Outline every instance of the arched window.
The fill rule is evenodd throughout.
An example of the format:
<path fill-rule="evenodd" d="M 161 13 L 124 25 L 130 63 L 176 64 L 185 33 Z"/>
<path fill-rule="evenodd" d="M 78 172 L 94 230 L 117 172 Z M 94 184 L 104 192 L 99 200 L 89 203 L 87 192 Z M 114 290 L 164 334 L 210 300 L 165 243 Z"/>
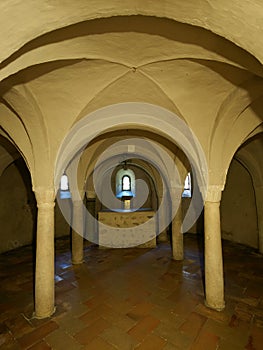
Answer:
<path fill-rule="evenodd" d="M 62 175 L 60 183 L 60 190 L 64 191 L 68 191 L 69 189 L 69 187 L 68 178 L 66 174 Z"/>
<path fill-rule="evenodd" d="M 131 179 L 129 175 L 124 175 L 122 178 L 122 191 L 131 191 Z"/>
<path fill-rule="evenodd" d="M 130 169 L 122 169 L 124 168 L 117 170 L 116 177 L 116 196 L 117 198 L 121 198 L 124 196 L 128 196 L 135 197 L 135 176 L 134 172 Z"/>
<path fill-rule="evenodd" d="M 190 172 L 189 172 L 186 177 L 184 186 L 184 190 L 182 194 L 182 197 L 186 197 L 190 198 L 192 196 L 191 189 L 191 176 Z"/>
<path fill-rule="evenodd" d="M 68 178 L 66 174 L 63 174 L 60 181 L 60 198 L 63 199 L 71 198 L 71 194 L 69 188 L 69 183 Z"/>

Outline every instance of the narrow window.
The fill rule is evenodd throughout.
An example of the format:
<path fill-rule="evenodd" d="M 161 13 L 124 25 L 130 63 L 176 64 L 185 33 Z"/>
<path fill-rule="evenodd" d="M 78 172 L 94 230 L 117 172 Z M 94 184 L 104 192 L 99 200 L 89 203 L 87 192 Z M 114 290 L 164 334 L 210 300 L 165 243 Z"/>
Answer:
<path fill-rule="evenodd" d="M 135 176 L 134 172 L 130 169 L 126 169 L 122 168 L 117 171 L 116 176 L 116 197 L 121 199 L 124 196 L 128 196 L 135 197 Z"/>
<path fill-rule="evenodd" d="M 182 194 L 182 197 L 186 197 L 190 198 L 191 196 L 191 177 L 190 173 L 188 173 L 185 180 L 184 186 L 184 190 Z"/>
<path fill-rule="evenodd" d="M 68 178 L 66 174 L 63 174 L 61 178 L 60 185 L 60 198 L 63 199 L 71 198 L 71 194 L 69 189 L 69 185 Z"/>
<path fill-rule="evenodd" d="M 126 175 L 125 174 L 122 178 L 122 191 L 131 191 L 131 180 L 130 176 Z"/>
<path fill-rule="evenodd" d="M 60 190 L 64 191 L 68 191 L 69 189 L 68 178 L 66 174 L 65 174 L 63 175 L 62 175 L 60 183 Z"/>

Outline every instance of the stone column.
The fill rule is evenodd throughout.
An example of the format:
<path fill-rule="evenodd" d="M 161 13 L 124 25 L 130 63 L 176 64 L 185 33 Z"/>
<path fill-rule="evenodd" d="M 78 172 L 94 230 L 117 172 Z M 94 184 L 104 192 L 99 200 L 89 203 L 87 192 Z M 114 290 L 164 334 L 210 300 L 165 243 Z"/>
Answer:
<path fill-rule="evenodd" d="M 170 215 L 169 210 L 166 203 L 166 205 L 163 205 L 159 213 L 158 222 L 158 231 L 159 229 L 159 225 L 163 224 L 161 225 L 163 226 L 166 222 L 168 225 L 169 221 L 168 219 Z M 169 239 L 167 229 L 167 227 L 165 227 L 160 233 L 157 237 L 159 243 L 160 242 L 167 242 Z M 160 196 L 159 200 L 159 204 L 160 206 L 163 200 L 167 203 L 167 199 Z"/>
<path fill-rule="evenodd" d="M 36 255 L 35 287 L 35 318 L 45 318 L 50 316 L 55 312 L 54 297 L 54 211 L 55 201 L 54 203 L 55 195 L 54 190 L 40 188 L 42 189 L 36 189 L 35 192 L 38 210 L 37 219 Z"/>
<path fill-rule="evenodd" d="M 205 237 L 205 281 L 206 301 L 206 305 L 211 308 L 220 311 L 225 307 L 224 296 L 223 262 L 222 255 L 221 229 L 220 220 L 220 211 L 221 191 L 220 186 L 211 186 L 208 189 L 205 205 L 204 215 Z"/>
<path fill-rule="evenodd" d="M 85 213 L 85 224 L 84 222 L 85 229 L 85 233 L 84 238 L 90 241 L 91 242 L 98 244 L 98 237 L 96 225 L 97 220 L 95 220 L 96 214 L 95 216 L 96 208 L 96 195 L 94 191 L 87 191 L 86 196 L 87 194 L 87 210 Z"/>
<path fill-rule="evenodd" d="M 184 246 L 183 242 L 182 223 L 182 206 L 181 201 L 178 208 L 178 209 L 174 218 L 173 217 L 172 226 L 172 256 L 174 260 L 183 260 L 184 258 Z"/>
<path fill-rule="evenodd" d="M 259 237 L 259 241 L 258 243 L 259 247 L 259 251 L 262 255 L 263 253 L 263 186 L 256 186 L 255 189 L 255 194 L 257 213 L 258 227 Z"/>
<path fill-rule="evenodd" d="M 72 234 L 72 263 L 75 264 L 79 264 L 83 263 L 84 259 L 83 258 L 83 238 L 84 228 L 83 207 L 83 201 L 81 200 L 74 200 L 73 203 Z"/>

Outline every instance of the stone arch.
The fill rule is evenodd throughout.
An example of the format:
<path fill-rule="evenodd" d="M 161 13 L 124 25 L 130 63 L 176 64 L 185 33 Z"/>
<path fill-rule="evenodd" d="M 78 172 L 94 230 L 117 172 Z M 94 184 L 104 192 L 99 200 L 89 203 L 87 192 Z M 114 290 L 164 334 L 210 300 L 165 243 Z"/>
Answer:
<path fill-rule="evenodd" d="M 81 202 L 82 196 L 78 189 L 83 187 L 79 182 L 78 166 L 76 166 L 81 160 L 81 150 L 85 149 L 91 140 L 107 131 L 133 128 L 141 130 L 151 131 L 157 133 L 181 148 L 192 167 L 196 180 L 195 194 L 184 219 L 183 230 L 187 231 L 193 224 L 202 211 L 207 185 L 207 172 L 206 159 L 202 148 L 197 139 L 185 122 L 183 121 L 170 111 L 162 107 L 146 103 L 129 103 L 113 104 L 90 113 L 86 118 L 82 118 L 72 129 L 61 144 L 60 151 L 57 156 L 55 179 L 55 187 L 58 188 L 59 180 L 62 173 L 70 164 L 75 165 L 71 167 L 72 172 L 73 186 L 71 181 L 71 190 L 74 186 L 76 194 L 75 200 Z M 162 159 L 162 166 L 168 174 L 168 184 L 171 196 L 176 201 L 177 205 L 171 204 L 172 212 L 176 212 L 181 201 L 183 179 L 180 179 L 179 183 L 175 180 L 176 166 L 172 158 L 172 167 Z M 167 223 L 165 217 L 159 227 L 160 231 L 167 227 Z M 178 233 L 182 238 L 181 231 L 181 218 L 174 227 L 178 227 Z M 160 213 L 167 202 L 164 199 L 159 209 Z M 177 257 L 181 260 L 181 252 Z M 182 162 L 179 167 L 184 167 Z M 70 161 L 74 158 L 74 162 Z"/>
<path fill-rule="evenodd" d="M 211 170 L 210 178 L 212 183 L 220 185 L 223 190 L 228 169 L 233 156 L 242 144 L 257 132 L 261 132 L 259 128 L 263 125 L 262 109 L 263 105 L 262 100 L 262 83 L 260 79 L 254 76 L 254 77 L 246 81 L 231 92 L 221 105 L 216 118 L 210 138 L 209 155 L 209 167 Z"/>
<path fill-rule="evenodd" d="M 260 133 L 255 136 L 247 141 L 238 151 L 235 155 L 235 157 L 247 170 L 251 177 L 254 191 L 255 198 L 257 219 L 258 233 L 258 246 L 260 253 L 263 253 L 263 216 L 262 212 L 263 204 L 262 196 L 263 194 L 263 167 L 262 156 L 261 156 L 263 148 L 263 133 Z"/>
<path fill-rule="evenodd" d="M 94 138 L 104 131 L 110 129 L 114 124 L 114 129 L 134 127 L 140 129 L 158 131 L 158 133 L 163 135 L 181 148 L 190 159 L 195 167 L 199 170 L 198 183 L 200 187 L 205 186 L 206 179 L 202 177 L 206 170 L 206 159 L 203 150 L 196 137 L 184 122 L 173 113 L 168 110 L 158 106 L 145 103 L 120 103 L 122 104 L 113 105 L 97 110 L 89 114 L 86 119 L 81 119 L 72 129 L 65 139 L 61 146 L 57 156 L 56 167 L 56 175 L 66 168 L 77 152 Z M 54 179 L 58 184 L 58 176 Z"/>
<path fill-rule="evenodd" d="M 29 3 L 20 3 L 6 7 L 5 2 L 1 6 L 1 12 L 5 14 L 5 18 L 10 18 L 11 14 L 15 19 L 15 24 L 18 26 L 23 19 L 23 32 L 19 33 L 9 41 L 3 40 L 9 33 L 14 31 L 13 22 L 7 21 L 2 21 L 1 36 L 1 40 L 4 46 L 1 57 L 1 61 L 5 60 L 33 39 L 40 36 L 45 33 L 79 22 L 101 17 L 105 18 L 114 16 L 127 15 L 144 15 L 168 18 L 185 23 L 205 28 L 235 43 L 253 54 L 262 62 L 262 44 L 261 40 L 251 41 L 251 35 L 257 37 L 258 32 L 258 28 L 256 24 L 260 22 L 260 11 L 255 11 L 253 4 L 250 5 L 246 4 L 241 5 L 235 1 L 228 5 L 228 10 L 231 11 L 233 20 L 229 23 L 229 19 L 225 14 L 225 10 L 220 4 L 198 3 L 193 0 L 187 4 L 177 1 L 166 0 L 165 5 L 158 3 L 152 3 L 150 7 L 145 3 L 129 2 L 125 1 L 120 3 L 118 0 L 107 2 L 95 3 L 87 10 L 85 1 L 76 3 L 69 3 L 66 7 L 65 5 L 55 4 L 51 7 L 47 3 L 43 3 L 40 8 Z"/>
<path fill-rule="evenodd" d="M 159 203 L 159 199 L 158 199 L 160 194 L 159 191 L 157 181 L 152 173 L 150 173 L 150 167 L 151 169 L 153 165 L 147 164 L 149 169 L 144 165 L 143 164 L 139 164 L 135 161 L 131 162 L 128 161 L 125 163 L 128 168 L 127 171 L 121 168 L 118 170 L 116 170 L 116 174 L 115 176 L 117 182 L 117 176 L 120 181 L 123 174 L 128 174 L 131 178 L 133 183 L 134 189 L 132 187 L 131 190 L 136 196 L 135 178 L 134 170 L 131 169 L 137 168 L 143 171 L 148 177 L 153 187 L 155 196 L 156 196 L 157 208 L 158 208 Z M 90 190 L 90 186 L 88 189 L 88 181 L 85 181 L 85 192 L 87 192 Z M 116 192 L 113 193 L 117 195 L 121 185 L 116 183 Z M 106 172 L 110 171 L 116 167 L 112 166 L 111 168 L 106 167 L 108 168 L 104 171 Z M 89 177 L 91 177 L 94 171 L 94 169 L 90 174 L 89 172 Z M 117 168 L 123 165 L 119 164 Z M 93 187 L 92 189 L 92 193 L 94 191 Z"/>

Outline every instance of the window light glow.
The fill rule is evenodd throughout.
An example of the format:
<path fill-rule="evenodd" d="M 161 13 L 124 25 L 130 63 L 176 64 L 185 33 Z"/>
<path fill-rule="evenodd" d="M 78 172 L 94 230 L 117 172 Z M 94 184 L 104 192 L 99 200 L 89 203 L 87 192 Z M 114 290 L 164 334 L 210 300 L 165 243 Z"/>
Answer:
<path fill-rule="evenodd" d="M 68 179 L 67 175 L 63 174 L 65 175 L 62 175 L 60 185 L 60 190 L 64 191 L 68 191 L 69 190 L 69 186 Z"/>
<path fill-rule="evenodd" d="M 125 191 L 130 191 L 131 189 L 131 180 L 129 176 L 128 175 L 124 175 L 122 178 L 122 190 Z"/>
<path fill-rule="evenodd" d="M 191 175 L 192 174 L 188 173 L 185 180 L 184 186 L 184 190 L 182 194 L 182 197 L 186 197 L 190 198 L 192 196 L 191 185 Z"/>

